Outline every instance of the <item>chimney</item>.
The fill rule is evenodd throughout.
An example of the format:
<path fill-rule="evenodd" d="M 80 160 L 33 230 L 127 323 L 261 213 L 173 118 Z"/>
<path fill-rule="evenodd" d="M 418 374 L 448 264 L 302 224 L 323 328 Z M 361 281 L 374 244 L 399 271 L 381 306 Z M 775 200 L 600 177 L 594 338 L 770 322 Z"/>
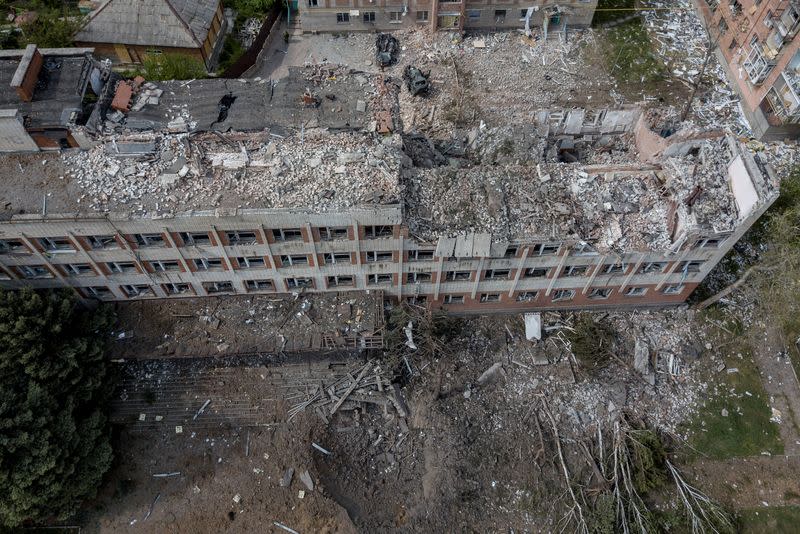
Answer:
<path fill-rule="evenodd" d="M 10 86 L 14 88 L 22 101 L 30 102 L 32 100 L 39 73 L 43 64 L 43 57 L 35 44 L 29 44 L 26 48 L 22 56 L 11 82 Z"/>

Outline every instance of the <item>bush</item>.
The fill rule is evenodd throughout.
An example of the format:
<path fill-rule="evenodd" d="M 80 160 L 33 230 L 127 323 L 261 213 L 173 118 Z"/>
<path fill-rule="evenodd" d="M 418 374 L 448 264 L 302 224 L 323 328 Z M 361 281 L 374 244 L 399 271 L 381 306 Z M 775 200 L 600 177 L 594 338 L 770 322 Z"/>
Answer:
<path fill-rule="evenodd" d="M 19 292 L 0 291 L 0 496 L 0 528 L 16 528 L 25 522 L 40 522 L 53 518 L 63 520 L 74 514 L 81 501 L 94 495 L 112 460 L 109 426 L 105 411 L 112 388 L 105 352 L 112 316 L 106 307 L 93 312 L 79 310 L 72 292 L 67 290 L 42 292 L 27 289 Z"/>
<path fill-rule="evenodd" d="M 223 72 L 235 64 L 245 51 L 241 44 L 232 35 L 228 35 L 225 40 L 220 56 L 219 63 L 219 70 Z"/>
<path fill-rule="evenodd" d="M 149 54 L 144 58 L 143 63 L 142 75 L 148 80 L 156 81 L 173 80 L 185 80 L 205 78 L 207 75 L 207 71 L 203 62 L 193 57 L 181 54 L 165 53 L 167 54 Z"/>
<path fill-rule="evenodd" d="M 61 10 L 53 9 L 42 9 L 38 11 L 36 19 L 21 26 L 22 36 L 20 45 L 34 44 L 42 48 L 47 47 L 51 48 L 72 47 L 74 37 L 83 25 L 84 21 L 81 17 L 69 14 L 65 8 Z"/>
<path fill-rule="evenodd" d="M 611 326 L 603 322 L 596 322 L 590 313 L 582 313 L 577 316 L 573 330 L 567 330 L 567 337 L 570 342 L 572 352 L 582 367 L 590 371 L 594 371 L 604 368 L 610 360 L 616 335 Z"/>

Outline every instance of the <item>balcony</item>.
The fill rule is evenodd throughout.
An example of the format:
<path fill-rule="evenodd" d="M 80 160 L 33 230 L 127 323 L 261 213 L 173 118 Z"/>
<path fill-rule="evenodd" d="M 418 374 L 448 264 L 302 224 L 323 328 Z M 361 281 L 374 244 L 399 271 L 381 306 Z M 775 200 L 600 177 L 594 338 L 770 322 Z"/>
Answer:
<path fill-rule="evenodd" d="M 751 49 L 744 62 L 743 66 L 749 77 L 751 82 L 755 85 L 760 85 L 769 75 L 775 64 L 774 58 L 769 59 L 764 53 L 761 45 L 755 44 Z"/>
<path fill-rule="evenodd" d="M 784 124 L 790 123 L 795 124 L 800 123 L 800 53 L 797 53 L 790 63 L 777 79 L 772 87 L 767 94 L 766 98 L 775 116 Z"/>

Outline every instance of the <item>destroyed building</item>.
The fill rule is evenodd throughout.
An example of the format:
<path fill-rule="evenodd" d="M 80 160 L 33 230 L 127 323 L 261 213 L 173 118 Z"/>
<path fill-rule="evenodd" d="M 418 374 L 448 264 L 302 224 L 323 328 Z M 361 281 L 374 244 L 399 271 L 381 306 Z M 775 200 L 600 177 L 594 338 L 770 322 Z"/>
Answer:
<path fill-rule="evenodd" d="M 358 2 L 345 5 L 324 0 L 309 0 L 298 4 L 298 25 L 305 32 L 392 31 L 405 28 L 428 28 L 432 30 L 473 30 L 492 31 L 518 29 L 542 28 L 545 34 L 563 32 L 569 27 L 587 27 L 591 24 L 598 0 L 544 0 L 493 2 L 486 1 L 418 0 L 409 3 L 375 2 Z"/>
<path fill-rule="evenodd" d="M 714 50 L 732 86 L 741 97 L 742 108 L 757 138 L 767 140 L 782 140 L 788 137 L 800 137 L 800 26 L 800 2 L 792 0 L 696 0 L 698 10 L 714 45 Z"/>
<path fill-rule="evenodd" d="M 380 290 L 388 298 L 465 312 L 567 308 L 656 306 L 681 303 L 778 195 L 778 182 L 767 165 L 732 136 L 683 126 L 665 127 L 665 116 L 631 107 L 609 110 L 541 110 L 516 127 L 476 128 L 448 142 L 449 152 L 424 136 L 404 134 L 397 101 L 402 81 L 328 65 L 294 69 L 281 81 L 212 80 L 164 83 L 156 105 L 149 89 L 139 95 L 143 108 L 98 122 L 98 145 L 89 150 L 13 156 L 0 189 L 0 284 L 5 288 L 70 286 L 83 298 L 118 300 L 232 294 Z"/>

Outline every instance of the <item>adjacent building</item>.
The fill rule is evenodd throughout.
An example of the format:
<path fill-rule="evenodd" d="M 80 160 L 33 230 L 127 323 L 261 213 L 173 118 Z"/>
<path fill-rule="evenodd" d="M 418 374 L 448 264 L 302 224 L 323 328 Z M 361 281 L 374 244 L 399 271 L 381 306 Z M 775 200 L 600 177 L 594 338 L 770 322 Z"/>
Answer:
<path fill-rule="evenodd" d="M 800 36 L 800 3 L 796 0 L 695 0 L 700 13 L 705 22 L 712 39 L 717 44 L 716 53 L 732 85 L 741 97 L 742 106 L 756 137 L 767 140 L 779 140 L 800 135 Z"/>
<path fill-rule="evenodd" d="M 74 38 L 78 46 L 89 46 L 94 47 L 98 56 L 110 58 L 116 62 L 128 64 L 139 64 L 149 55 L 175 53 L 194 57 L 203 62 L 208 70 L 213 70 L 224 40 L 226 25 L 221 0 L 108 0 L 90 14 L 86 24 Z"/>
<path fill-rule="evenodd" d="M 567 27 L 585 27 L 590 26 L 598 0 L 538 0 L 514 1 L 422 0 L 300 0 L 297 4 L 300 29 L 307 32 L 391 31 L 403 28 L 428 28 L 432 30 L 477 30 L 490 31 L 520 29 L 537 27 L 544 28 L 549 32 L 565 31 Z"/>
<path fill-rule="evenodd" d="M 483 163 L 451 162 L 423 138 L 404 135 L 397 104 L 399 85 L 391 79 L 330 66 L 294 69 L 288 78 L 269 84 L 239 80 L 206 80 L 201 84 L 167 86 L 160 104 L 127 115 L 95 149 L 52 155 L 44 166 L 40 156 L 18 156 L 0 186 L 0 287 L 71 287 L 83 298 L 120 300 L 256 293 L 380 291 L 388 298 L 463 312 L 657 306 L 681 303 L 778 195 L 778 182 L 760 156 L 724 133 L 682 130 L 662 138 L 652 116 L 635 108 L 542 110 L 529 123 L 471 132 L 462 149 Z M 182 107 L 180 120 L 164 116 Z"/>

